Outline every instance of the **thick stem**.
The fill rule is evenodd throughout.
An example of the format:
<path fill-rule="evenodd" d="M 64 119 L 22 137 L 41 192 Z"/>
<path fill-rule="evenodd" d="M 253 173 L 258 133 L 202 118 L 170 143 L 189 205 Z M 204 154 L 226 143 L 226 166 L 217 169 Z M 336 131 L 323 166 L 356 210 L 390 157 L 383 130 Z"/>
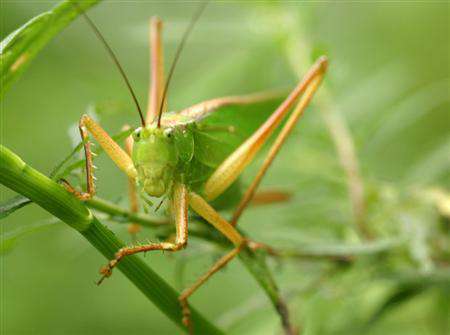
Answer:
<path fill-rule="evenodd" d="M 117 239 L 114 234 L 98 221 L 84 205 L 70 194 L 60 185 L 26 164 L 16 155 L 4 146 L 0 146 L 0 183 L 13 190 L 25 196 L 63 221 L 83 235 L 88 241 L 108 259 L 112 259 L 116 251 L 125 245 Z M 178 301 L 178 293 L 172 288 L 137 256 L 128 256 L 121 261 L 118 268 L 142 293 L 183 330 L 188 331 L 182 324 L 181 310 Z M 222 332 L 203 318 L 198 312 L 192 309 L 192 321 L 197 334 L 222 334 Z"/>
<path fill-rule="evenodd" d="M 0 146 L 0 182 L 7 187 L 25 196 L 78 231 L 82 231 L 87 229 L 91 223 L 93 217 L 89 210 L 79 201 L 67 192 L 64 188 L 47 177 L 24 163 L 20 158 L 4 146 Z"/>

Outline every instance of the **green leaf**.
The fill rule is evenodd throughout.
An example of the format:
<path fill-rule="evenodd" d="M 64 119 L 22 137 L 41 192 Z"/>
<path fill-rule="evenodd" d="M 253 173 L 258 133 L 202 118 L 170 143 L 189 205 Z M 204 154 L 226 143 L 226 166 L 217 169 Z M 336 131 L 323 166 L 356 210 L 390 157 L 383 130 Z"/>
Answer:
<path fill-rule="evenodd" d="M 365 326 L 367 327 L 371 327 L 394 309 L 411 300 L 431 288 L 437 288 L 444 292 L 448 292 L 450 288 L 450 272 L 445 269 L 427 273 L 415 272 L 392 275 L 387 277 L 388 279 L 393 280 L 396 284 L 391 292 L 387 296 L 371 316 Z"/>
<path fill-rule="evenodd" d="M 19 228 L 10 232 L 5 233 L 0 235 L 0 254 L 4 254 L 11 251 L 12 248 L 16 245 L 18 240 L 24 236 L 30 233 L 35 232 L 47 227 L 54 226 L 56 222 L 59 222 L 59 220 L 51 219 L 50 220 L 46 220 L 39 222 L 26 226 L 22 226 Z"/>
<path fill-rule="evenodd" d="M 80 14 L 79 10 L 69 1 L 63 1 L 52 9 L 35 17 L 19 28 L 7 36 L 0 44 L 0 54 L 1 60 L 0 64 L 1 81 L 0 96 L 1 98 L 13 82 L 17 80 L 31 62 L 37 55 L 42 48 L 48 43 L 63 29 Z M 101 0 L 87 0 L 79 3 L 78 6 L 83 10 L 87 10 Z"/>
<path fill-rule="evenodd" d="M 30 200 L 22 196 L 16 196 L 0 204 L 0 219 L 2 219 L 8 216 L 17 210 L 32 202 Z"/>
<path fill-rule="evenodd" d="M 428 287 L 417 283 L 416 285 L 402 286 L 397 287 L 387 298 L 373 315 L 367 324 L 368 328 L 372 326 L 391 310 L 412 299 L 424 291 Z"/>

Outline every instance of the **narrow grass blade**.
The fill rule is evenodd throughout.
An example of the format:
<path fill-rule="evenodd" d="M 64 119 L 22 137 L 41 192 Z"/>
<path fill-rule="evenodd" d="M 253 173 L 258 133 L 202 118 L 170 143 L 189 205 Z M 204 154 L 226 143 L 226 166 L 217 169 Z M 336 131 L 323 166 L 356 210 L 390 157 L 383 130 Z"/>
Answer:
<path fill-rule="evenodd" d="M 0 96 L 1 98 L 15 80 L 17 80 L 31 62 L 37 55 L 39 51 L 72 21 L 80 14 L 79 12 L 70 1 L 63 1 L 52 9 L 37 16 L 29 21 L 6 37 L 0 44 L 0 56 L 1 58 L 0 67 L 1 79 Z M 80 8 L 87 10 L 101 0 L 84 0 L 79 3 Z"/>

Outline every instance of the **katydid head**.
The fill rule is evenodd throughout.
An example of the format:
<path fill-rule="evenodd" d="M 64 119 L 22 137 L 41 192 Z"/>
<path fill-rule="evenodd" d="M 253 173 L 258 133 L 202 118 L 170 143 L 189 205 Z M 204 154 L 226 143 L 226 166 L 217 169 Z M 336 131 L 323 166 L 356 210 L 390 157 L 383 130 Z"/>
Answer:
<path fill-rule="evenodd" d="M 173 176 L 178 160 L 177 154 L 170 128 L 160 128 L 153 126 L 137 128 L 133 134 L 134 142 L 132 158 L 138 174 L 137 179 L 139 185 L 143 188 L 144 192 L 151 196 L 160 197 L 166 194 L 170 189 L 173 180 Z"/>

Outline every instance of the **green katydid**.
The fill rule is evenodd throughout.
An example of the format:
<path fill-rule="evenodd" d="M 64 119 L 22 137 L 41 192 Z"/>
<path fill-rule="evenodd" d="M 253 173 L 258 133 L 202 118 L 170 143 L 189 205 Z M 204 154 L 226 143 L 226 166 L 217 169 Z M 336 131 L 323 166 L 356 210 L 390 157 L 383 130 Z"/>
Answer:
<path fill-rule="evenodd" d="M 111 275 L 114 267 L 127 255 L 156 250 L 178 251 L 186 247 L 188 239 L 188 208 L 192 210 L 226 236 L 234 245 L 234 249 L 220 259 L 191 287 L 183 291 L 179 298 L 183 314 L 183 323 L 190 328 L 189 308 L 187 300 L 205 281 L 229 262 L 245 247 L 257 248 L 263 245 L 244 238 L 234 227 L 239 217 L 252 198 L 261 180 L 280 148 L 309 103 L 320 84 L 327 68 L 327 58 L 320 57 L 285 100 L 276 108 L 273 92 L 259 93 L 242 96 L 230 96 L 208 100 L 178 112 L 165 112 L 167 90 L 179 53 L 202 8 L 197 13 L 186 32 L 178 49 L 167 80 L 164 81 L 161 37 L 162 23 L 158 18 L 153 18 L 150 23 L 151 75 L 147 116 L 144 118 L 130 85 L 114 54 L 90 19 L 85 15 L 88 22 L 103 42 L 119 68 L 134 98 L 142 123 L 126 141 L 126 150 L 122 149 L 91 117 L 84 115 L 80 118 L 79 127 L 84 146 L 86 161 L 87 191 L 82 193 L 63 180 L 66 189 L 82 200 L 87 200 L 95 194 L 93 158 L 87 133 L 92 135 L 118 167 L 128 176 L 131 211 L 137 211 L 137 189 L 146 196 L 169 200 L 168 207 L 176 227 L 176 237 L 174 241 L 151 243 L 120 249 L 109 263 L 101 269 L 102 276 L 99 283 Z M 222 217 L 211 204 L 227 192 L 226 197 L 238 197 L 229 191 L 240 175 L 289 112 L 298 99 L 297 104 L 275 140 L 256 176 L 237 206 L 233 218 L 229 221 Z M 266 108 L 273 105 L 272 113 Z M 248 117 L 252 121 L 245 122 Z"/>

